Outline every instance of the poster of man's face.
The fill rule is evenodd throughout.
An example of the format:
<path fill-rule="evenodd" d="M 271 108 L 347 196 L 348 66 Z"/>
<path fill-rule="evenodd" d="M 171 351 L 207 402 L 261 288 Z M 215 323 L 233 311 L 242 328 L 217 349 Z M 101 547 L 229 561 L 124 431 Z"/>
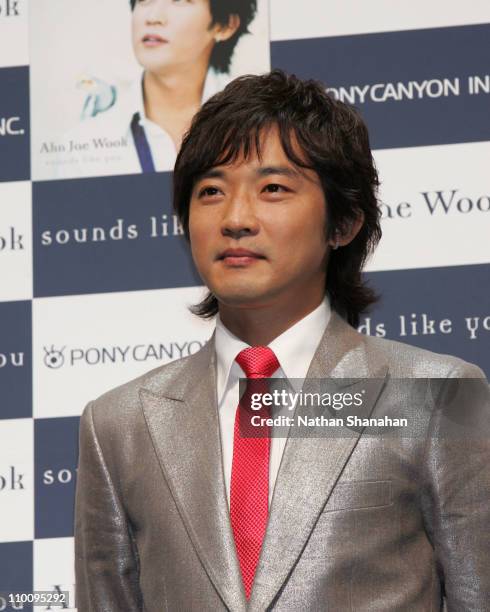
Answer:
<path fill-rule="evenodd" d="M 64 0 L 37 0 L 31 6 L 32 41 L 31 54 L 32 170 L 33 180 L 44 180 L 171 171 L 183 137 L 200 105 L 239 75 L 264 73 L 270 69 L 268 0 L 87 0 L 82 3 L 68 3 Z"/>

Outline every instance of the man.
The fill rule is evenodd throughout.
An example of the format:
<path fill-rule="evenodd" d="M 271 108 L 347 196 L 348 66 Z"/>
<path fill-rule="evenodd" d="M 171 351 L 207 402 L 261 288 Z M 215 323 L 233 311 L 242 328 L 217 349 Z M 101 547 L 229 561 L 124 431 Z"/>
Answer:
<path fill-rule="evenodd" d="M 490 610 L 490 447 L 487 436 L 474 437 L 470 444 L 446 437 L 441 412 L 427 413 L 414 395 L 408 403 L 417 418 L 418 434 L 410 437 L 368 436 L 362 428 L 338 435 L 273 437 L 267 425 L 254 435 L 243 436 L 243 416 L 250 413 L 248 385 L 239 402 L 238 379 L 247 376 L 268 388 L 264 378 L 342 380 L 362 377 L 374 383 L 368 408 L 373 413 L 400 405 L 400 390 L 392 381 L 399 378 L 483 377 L 481 370 L 458 359 L 357 333 L 358 316 L 376 298 L 361 280 L 361 266 L 381 235 L 376 197 L 377 177 L 364 124 L 356 111 L 328 97 L 321 85 L 276 72 L 237 79 L 203 105 L 184 141 L 175 166 L 174 204 L 190 244 L 196 266 L 211 293 L 193 311 L 204 318 L 217 315 L 216 332 L 200 352 L 157 369 L 89 403 L 82 416 L 75 524 L 77 603 L 80 610 L 186 610 L 328 610 L 423 611 L 447 609 L 455 612 Z"/>

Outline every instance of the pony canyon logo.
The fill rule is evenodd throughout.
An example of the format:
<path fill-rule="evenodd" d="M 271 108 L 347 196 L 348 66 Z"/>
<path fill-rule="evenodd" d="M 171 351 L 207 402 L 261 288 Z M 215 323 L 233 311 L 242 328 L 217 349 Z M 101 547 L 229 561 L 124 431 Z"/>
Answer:
<path fill-rule="evenodd" d="M 175 341 L 164 343 L 145 343 L 130 345 L 123 345 L 78 347 L 69 349 L 65 346 L 59 347 L 53 345 L 43 346 L 44 354 L 43 359 L 44 365 L 50 369 L 59 369 L 64 366 L 74 367 L 82 365 L 90 366 L 136 362 L 154 361 L 163 363 L 191 355 L 201 349 L 204 343 L 194 339 L 179 342 Z"/>

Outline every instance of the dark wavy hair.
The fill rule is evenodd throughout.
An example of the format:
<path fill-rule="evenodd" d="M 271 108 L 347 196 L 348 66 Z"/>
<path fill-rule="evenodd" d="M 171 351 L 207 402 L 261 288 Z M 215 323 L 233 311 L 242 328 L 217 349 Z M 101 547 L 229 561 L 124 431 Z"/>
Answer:
<path fill-rule="evenodd" d="M 217 24 L 224 26 L 228 24 L 231 15 L 237 15 L 240 19 L 240 24 L 236 32 L 226 41 L 217 42 L 214 46 L 210 59 L 210 64 L 216 71 L 225 73 L 229 71 L 231 61 L 237 42 L 243 34 L 249 33 L 248 27 L 256 15 L 257 5 L 257 0 L 209 0 L 210 10 L 212 17 L 211 27 Z M 132 11 L 137 1 L 137 0 L 130 0 L 130 5 Z"/>
<path fill-rule="evenodd" d="M 327 267 L 326 288 L 332 307 L 354 327 L 359 325 L 360 314 L 378 299 L 373 290 L 366 285 L 361 273 L 366 260 L 381 238 L 380 211 L 377 198 L 378 176 L 370 148 L 367 128 L 358 111 L 328 95 L 320 82 L 312 80 L 305 81 L 279 70 L 275 70 L 268 74 L 258 76 L 248 75 L 237 78 L 207 101 L 193 119 L 190 129 L 185 136 L 175 164 L 173 201 L 174 209 L 183 227 L 185 236 L 189 241 L 189 211 L 191 194 L 196 181 L 202 173 L 217 165 L 232 163 L 240 154 L 247 158 L 254 149 L 260 156 L 260 131 L 273 125 L 277 126 L 284 151 L 289 160 L 299 167 L 312 169 L 317 173 L 324 191 L 327 208 L 326 238 L 331 239 L 336 232 L 344 232 L 361 214 L 365 220 L 357 236 L 346 246 L 330 251 Z M 192 312 L 208 319 L 218 312 L 218 301 L 210 292 L 201 303 L 192 308 Z M 293 134 L 302 154 L 298 155 L 293 143 Z"/>

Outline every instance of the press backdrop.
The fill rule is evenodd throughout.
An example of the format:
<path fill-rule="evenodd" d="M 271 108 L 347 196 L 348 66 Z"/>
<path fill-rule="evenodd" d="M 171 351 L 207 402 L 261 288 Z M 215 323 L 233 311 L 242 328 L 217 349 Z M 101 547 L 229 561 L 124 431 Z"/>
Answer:
<path fill-rule="evenodd" d="M 96 175 L 83 178 L 46 180 L 45 167 L 36 175 L 42 143 L 49 147 L 79 117 L 85 92 L 75 89 L 80 73 L 105 79 L 131 75 L 135 65 L 128 46 L 128 6 L 121 0 L 85 1 L 82 19 L 79 3 L 51 0 L 0 0 L 0 590 L 68 589 L 74 606 L 73 517 L 79 416 L 86 403 L 108 389 L 163 363 L 196 352 L 213 329 L 190 315 L 186 308 L 203 294 L 170 206 L 171 172 L 109 176 L 103 163 Z M 301 0 L 271 0 L 269 20 L 267 1 L 235 59 L 235 72 L 268 70 L 269 65 L 324 81 L 331 94 L 360 108 L 368 124 L 382 182 L 383 240 L 368 267 L 368 275 L 384 299 L 362 323 L 362 332 L 399 340 L 475 362 L 490 376 L 490 196 L 489 173 L 490 151 L 490 8 L 486 0 L 455 4 L 439 0 L 396 3 L 391 0 Z"/>

